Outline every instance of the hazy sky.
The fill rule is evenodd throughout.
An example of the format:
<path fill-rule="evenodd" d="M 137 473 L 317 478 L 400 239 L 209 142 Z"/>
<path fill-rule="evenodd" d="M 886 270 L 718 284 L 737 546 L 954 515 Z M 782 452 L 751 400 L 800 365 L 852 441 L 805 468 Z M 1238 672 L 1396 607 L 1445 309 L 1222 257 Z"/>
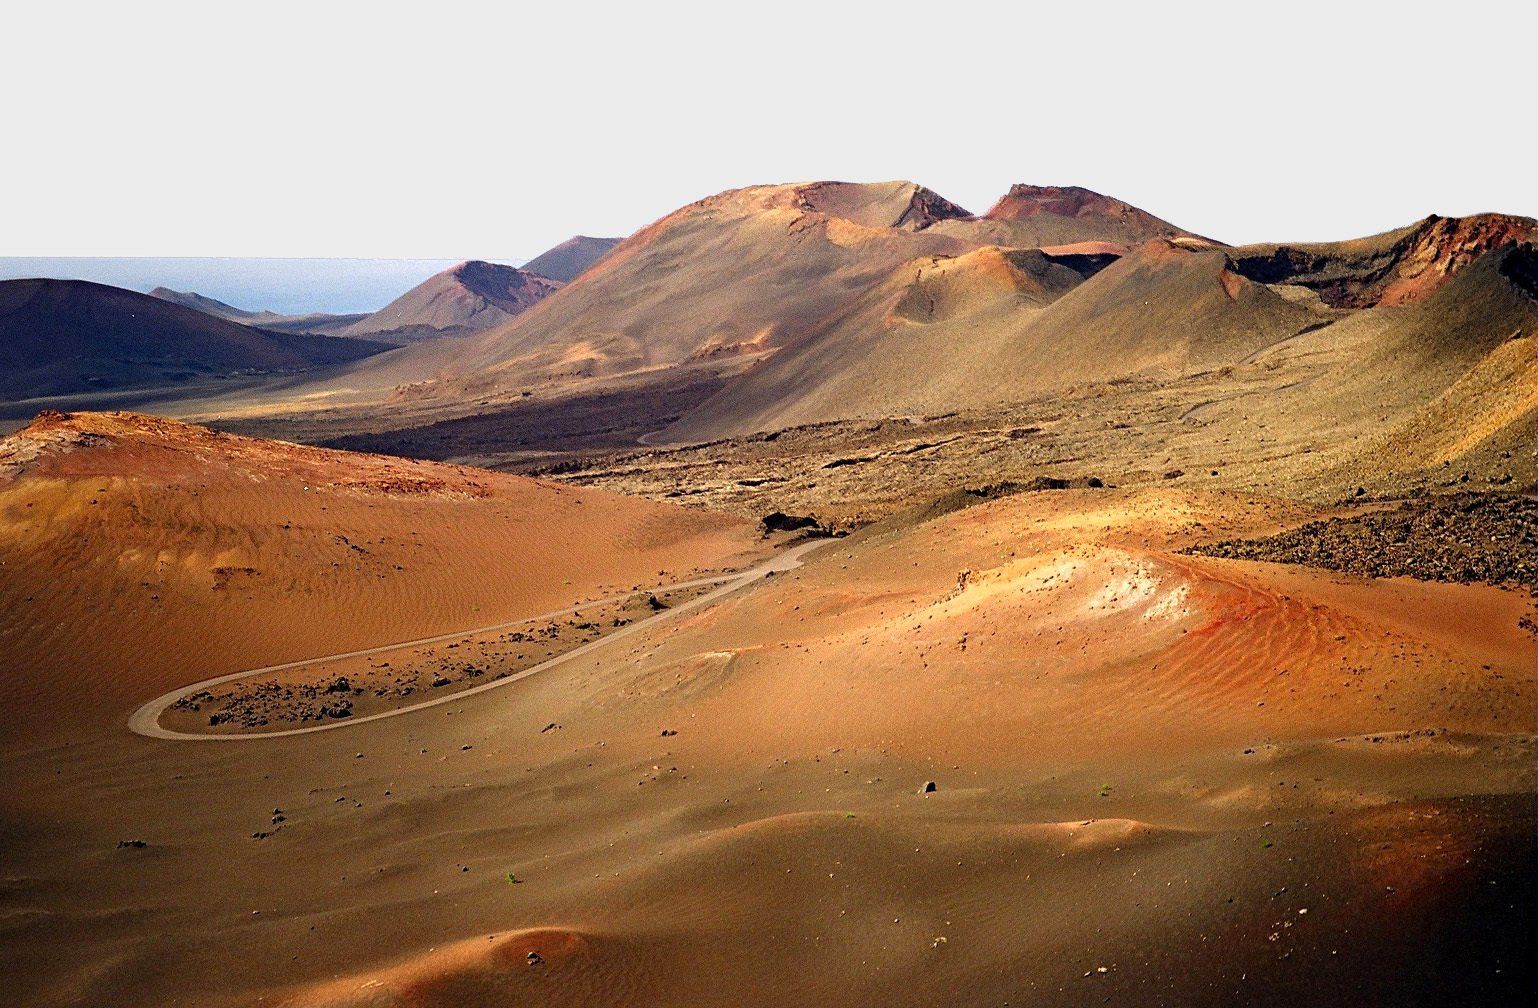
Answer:
<path fill-rule="evenodd" d="M 1538 215 L 1538 127 L 1532 118 L 1535 4 L 1252 4 L 710 3 L 384 4 L 307 2 L 30 4 L 9 11 L 0 77 L 6 108 L 0 255 L 358 256 L 522 260 L 574 233 L 621 235 L 706 194 L 749 183 L 819 179 L 913 179 L 980 213 L 1013 182 L 1083 185 L 1123 198 L 1182 226 L 1227 241 L 1331 239 L 1382 231 L 1432 212 L 1459 214 L 1492 209 Z"/>

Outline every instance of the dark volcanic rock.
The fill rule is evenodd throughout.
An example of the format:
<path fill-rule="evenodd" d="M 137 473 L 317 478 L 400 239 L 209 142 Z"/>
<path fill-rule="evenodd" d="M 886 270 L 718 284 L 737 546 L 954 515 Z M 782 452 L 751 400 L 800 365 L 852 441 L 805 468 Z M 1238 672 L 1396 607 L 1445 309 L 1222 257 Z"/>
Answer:
<path fill-rule="evenodd" d="M 765 535 L 775 532 L 786 531 L 803 531 L 810 535 L 831 535 L 830 531 L 823 526 L 815 516 L 795 516 L 776 511 L 762 517 L 761 524 Z"/>
<path fill-rule="evenodd" d="M 1225 541 L 1191 548 L 1185 552 L 1202 555 L 1301 564 L 1375 577 L 1407 576 L 1425 580 L 1520 585 L 1538 592 L 1538 501 L 1527 497 L 1492 493 L 1428 497 L 1405 502 L 1399 508 L 1317 521 L 1262 539 Z"/>

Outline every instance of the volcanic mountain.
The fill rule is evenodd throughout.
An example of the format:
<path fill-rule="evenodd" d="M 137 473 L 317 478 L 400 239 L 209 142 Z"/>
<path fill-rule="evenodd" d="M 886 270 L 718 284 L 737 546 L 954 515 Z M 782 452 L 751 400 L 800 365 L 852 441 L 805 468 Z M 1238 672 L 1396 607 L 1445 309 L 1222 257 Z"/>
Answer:
<path fill-rule="evenodd" d="M 1201 238 L 1126 202 L 1077 186 L 1040 186 L 1017 183 L 982 217 L 941 223 L 940 230 L 963 235 L 973 240 L 1012 247 L 1043 247 L 1086 244 L 1123 250 L 1156 239 L 1179 239 L 1201 244 L 1215 244 L 1209 239 Z"/>
<path fill-rule="evenodd" d="M 1039 254 L 1066 268 L 1024 307 L 1038 307 L 1122 254 L 1132 234 L 1169 233 L 1182 250 L 1212 247 L 1121 202 L 1092 194 L 1043 200 L 1035 213 L 1020 206 L 1027 190 L 1017 186 L 996 220 L 978 217 L 934 192 L 910 182 L 864 183 L 819 182 L 760 186 L 724 192 L 678 210 L 626 239 L 560 292 L 492 329 L 446 348 L 430 342 L 348 372 L 340 381 L 352 402 L 388 402 L 402 395 L 421 408 L 545 388 L 556 394 L 611 382 L 676 381 L 684 373 L 733 374 L 779 350 L 863 326 L 867 332 L 882 330 L 902 288 L 918 279 L 928 263 L 994 249 L 945 272 L 972 305 L 995 294 L 1002 300 L 991 308 L 1001 326 L 1021 304 L 1008 277 L 1010 253 L 1046 241 L 1072 243 Z M 378 332 L 407 324 L 393 306 L 350 329 L 350 333 Z M 975 267 L 992 276 L 977 287 L 962 275 Z M 1017 218 L 1035 223 L 1006 234 L 998 228 Z M 965 352 L 945 366 L 965 367 Z M 316 394 L 329 397 L 336 389 L 317 385 Z M 401 302 L 432 300 L 415 292 Z M 1010 242 L 994 241 L 995 230 Z"/>
<path fill-rule="evenodd" d="M 276 372 L 294 372 L 365 357 L 387 348 L 376 342 L 260 330 L 147 295 L 85 281 L 32 279 L 0 282 L 0 398 L 15 399 L 118 390 L 168 388 L 200 380 Z"/>
<path fill-rule="evenodd" d="M 561 282 L 509 266 L 471 259 L 433 276 L 376 312 L 346 327 L 345 335 L 388 339 L 399 342 L 476 333 L 502 325 L 560 288 Z"/>
<path fill-rule="evenodd" d="M 1425 389 L 1435 371 L 1379 373 L 1392 362 L 1419 359 L 1409 348 L 1446 344 L 1448 328 L 1422 319 L 1458 317 L 1459 346 L 1489 348 L 1524 327 L 1521 308 L 1530 302 L 1515 273 L 1507 277 L 1496 268 L 1505 251 L 1464 285 L 1452 281 L 1491 250 L 1510 250 L 1534 232 L 1534 221 L 1501 214 L 1458 219 L 1433 218 L 1385 235 L 1338 243 L 1227 249 L 1176 238 L 1151 240 L 1078 285 L 1060 286 L 1056 298 L 1030 297 L 976 282 L 986 271 L 978 253 L 928 264 L 850 307 L 821 331 L 753 369 L 680 420 L 666 435 L 679 440 L 702 440 L 840 418 L 926 412 L 1025 399 L 1068 386 L 1131 376 L 1170 377 L 1245 362 L 1272 345 L 1335 324 L 1313 340 L 1334 344 L 1369 332 L 1385 344 L 1366 361 L 1341 362 L 1360 381 L 1371 375 L 1388 389 Z M 1429 298 L 1425 312 L 1390 311 L 1390 308 Z M 967 275 L 965 299 L 955 292 Z M 1353 394 L 1340 404 L 1364 402 Z"/>
<path fill-rule="evenodd" d="M 620 238 L 600 238 L 578 235 L 565 241 L 530 260 L 521 267 L 525 271 L 564 283 L 568 283 L 590 268 L 620 242 Z"/>
<path fill-rule="evenodd" d="M 937 233 L 936 222 L 966 217 L 966 211 L 914 183 L 853 184 L 832 182 L 754 187 L 726 192 L 687 206 L 629 237 L 556 297 L 468 343 L 440 368 L 444 384 L 423 388 L 422 395 L 456 395 L 454 390 L 521 387 L 531 382 L 566 381 L 702 363 L 710 366 L 746 361 L 817 333 L 855 297 L 886 280 L 896 268 L 921 256 L 962 254 L 975 246 L 967 240 Z"/>
<path fill-rule="evenodd" d="M 1455 473 L 1489 471 L 1493 480 L 1510 483 L 1512 471 L 1531 470 L 1538 446 L 1538 341 L 1530 337 L 1538 333 L 1538 248 L 1526 242 L 1498 247 L 1472 259 L 1458 249 L 1446 261 L 1391 268 L 1376 283 L 1386 294 L 1377 307 L 1350 312 L 1326 328 L 1305 332 L 1256 356 L 1256 366 L 1284 369 L 1293 361 L 1317 358 L 1335 362 L 1312 380 L 1276 390 L 1264 403 L 1249 398 L 1213 406 L 1211 423 L 1230 422 L 1237 436 L 1246 433 L 1240 418 L 1262 410 L 1269 415 L 1306 417 L 1309 428 L 1334 431 L 1334 472 L 1367 484 L 1425 470 L 1443 475 L 1442 483 L 1456 481 Z M 1351 289 L 1332 281 L 1332 291 Z"/>
<path fill-rule="evenodd" d="M 1364 381 L 1407 412 L 1479 385 L 1477 421 L 1496 460 L 1525 429 L 1522 391 L 1497 392 L 1523 371 L 1521 347 L 1501 349 L 1514 331 L 1528 332 L 1519 244 L 1534 233 L 1532 220 L 1500 214 L 1428 219 L 1387 234 L 1340 242 L 1228 248 L 1170 227 L 1124 203 L 1080 190 L 1018 187 L 982 218 L 919 185 L 820 183 L 756 187 L 723 193 L 681 209 L 626 240 L 571 284 L 505 324 L 453 344 L 420 344 L 306 385 L 299 400 L 358 411 L 242 429 L 367 448 L 480 459 L 537 445 L 546 432 L 566 445 L 590 437 L 619 447 L 644 434 L 650 443 L 710 441 L 810 424 L 987 409 L 1124 382 L 1199 384 L 1213 374 L 1210 399 L 1181 407 L 1209 420 L 1288 429 L 1307 454 L 1312 479 L 1354 436 L 1337 432 L 1329 450 L 1312 445 L 1297 403 L 1314 419 L 1340 415 L 1344 431 L 1367 421 Z M 976 242 L 965 229 L 990 220 L 1094 229 L 1015 235 L 1016 240 L 1085 240 L 1036 248 Z M 1456 319 L 1462 346 L 1484 348 L 1476 357 L 1438 352 L 1445 363 L 1415 374 L 1396 372 L 1392 361 L 1418 359 L 1411 347 L 1447 343 L 1441 318 Z M 1286 402 L 1287 423 L 1258 419 L 1272 394 Z M 1128 247 L 1121 242 L 1149 230 L 1178 232 Z M 1230 374 L 1247 390 L 1237 398 Z"/>
<path fill-rule="evenodd" d="M 164 287 L 155 287 L 148 295 L 211 315 L 250 326 L 282 332 L 305 332 L 324 335 L 340 335 L 350 326 L 367 317 L 367 313 L 345 314 L 313 313 L 298 315 L 284 315 L 266 310 L 251 310 L 241 309 L 198 293 L 177 291 Z"/>
<path fill-rule="evenodd" d="M 1022 400 L 1065 386 L 1141 374 L 1173 375 L 1235 361 L 1324 317 L 1236 274 L 1222 251 L 1193 250 L 1157 240 L 1101 269 L 1098 258 L 1047 255 L 1046 250 L 1003 251 L 990 247 L 958 257 L 914 264 L 911 274 L 898 274 L 816 334 L 760 364 L 680 420 L 665 436 L 675 440 L 700 440 L 841 418 L 904 415 Z"/>
<path fill-rule="evenodd" d="M 284 317 L 268 310 L 250 310 L 237 308 L 213 298 L 193 292 L 183 292 L 164 287 L 156 287 L 148 292 L 149 296 L 197 310 L 214 316 L 255 326 Z"/>
<path fill-rule="evenodd" d="M 1294 285 L 1315 292 L 1323 302 L 1335 307 L 1356 308 L 1402 304 L 1426 298 L 1444 284 L 1457 272 L 1487 251 L 1538 237 L 1538 220 L 1506 214 L 1488 213 L 1462 218 L 1449 218 L 1432 215 L 1412 225 L 1383 234 L 1344 242 L 1303 244 L 1265 244 L 1231 249 L 1237 271 L 1259 282 Z"/>

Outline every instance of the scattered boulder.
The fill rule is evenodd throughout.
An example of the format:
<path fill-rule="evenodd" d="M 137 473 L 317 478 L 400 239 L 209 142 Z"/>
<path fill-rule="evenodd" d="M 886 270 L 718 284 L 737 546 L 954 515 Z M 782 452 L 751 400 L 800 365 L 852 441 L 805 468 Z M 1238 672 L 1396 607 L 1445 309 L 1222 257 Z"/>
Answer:
<path fill-rule="evenodd" d="M 785 532 L 802 531 L 810 535 L 826 536 L 833 534 L 814 516 L 790 515 L 780 511 L 776 511 L 764 516 L 760 521 L 765 536 L 775 532 Z"/>
<path fill-rule="evenodd" d="M 1039 476 L 1026 483 L 1019 486 L 1020 491 L 1031 492 L 1054 490 L 1095 488 L 1104 488 L 1108 485 L 1099 477 L 1093 476 L 1068 478 L 1048 476 Z"/>

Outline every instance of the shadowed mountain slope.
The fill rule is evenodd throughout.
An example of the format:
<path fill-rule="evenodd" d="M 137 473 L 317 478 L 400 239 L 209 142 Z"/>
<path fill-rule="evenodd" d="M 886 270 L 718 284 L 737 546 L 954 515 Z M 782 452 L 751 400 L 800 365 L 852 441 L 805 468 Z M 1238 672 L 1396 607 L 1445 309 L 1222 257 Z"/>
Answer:
<path fill-rule="evenodd" d="M 273 372 L 291 372 L 363 358 L 385 348 L 377 343 L 303 334 L 287 334 L 257 329 L 139 293 L 83 281 L 37 279 L 0 282 L 0 396 L 12 399 L 124 389 L 170 387 L 200 379 Z"/>
<path fill-rule="evenodd" d="M 579 235 L 571 238 L 535 257 L 521 267 L 524 271 L 565 283 L 569 283 L 596 263 L 623 239 L 616 238 L 599 238 Z"/>

